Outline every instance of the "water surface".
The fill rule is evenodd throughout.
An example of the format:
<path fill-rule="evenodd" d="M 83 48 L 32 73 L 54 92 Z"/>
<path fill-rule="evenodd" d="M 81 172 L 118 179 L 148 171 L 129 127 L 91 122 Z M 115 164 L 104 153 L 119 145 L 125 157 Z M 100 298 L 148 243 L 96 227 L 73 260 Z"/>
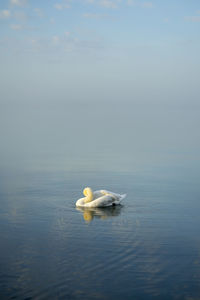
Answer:
<path fill-rule="evenodd" d="M 159 170 L 153 173 L 115 172 L 31 172 L 22 174 L 9 174 L 2 176 L 0 226 L 1 243 L 0 272 L 0 295 L 2 299 L 107 299 L 198 299 L 200 292 L 200 245 L 199 230 L 200 226 L 199 213 L 199 188 L 194 179 L 190 178 L 190 185 L 186 185 L 187 174 L 180 172 L 164 174 Z M 89 211 L 82 211 L 75 208 L 75 200 L 81 196 L 81 188 L 89 183 L 94 189 L 107 188 L 117 192 L 128 193 L 123 206 Z"/>
<path fill-rule="evenodd" d="M 172 102 L 163 103 L 134 100 L 130 102 L 78 102 L 60 100 L 52 102 L 42 99 L 33 101 L 2 102 L 0 113 L 0 208 L 0 299 L 160 299 L 172 299 L 197 300 L 200 294 L 200 218 L 199 155 L 200 143 L 199 130 L 200 122 L 198 105 L 192 106 L 186 103 Z M 119 193 L 127 193 L 123 206 L 102 210 L 82 211 L 75 208 L 75 201 L 82 196 L 82 190 L 86 185 L 94 189 L 106 189 Z"/>

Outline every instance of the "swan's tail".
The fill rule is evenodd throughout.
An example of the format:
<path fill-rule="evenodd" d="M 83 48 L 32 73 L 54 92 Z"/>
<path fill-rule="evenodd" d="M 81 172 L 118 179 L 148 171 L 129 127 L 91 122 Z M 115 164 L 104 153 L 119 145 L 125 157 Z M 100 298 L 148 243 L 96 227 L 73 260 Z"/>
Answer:
<path fill-rule="evenodd" d="M 126 194 L 119 195 L 121 196 L 120 199 L 120 203 L 126 196 Z"/>

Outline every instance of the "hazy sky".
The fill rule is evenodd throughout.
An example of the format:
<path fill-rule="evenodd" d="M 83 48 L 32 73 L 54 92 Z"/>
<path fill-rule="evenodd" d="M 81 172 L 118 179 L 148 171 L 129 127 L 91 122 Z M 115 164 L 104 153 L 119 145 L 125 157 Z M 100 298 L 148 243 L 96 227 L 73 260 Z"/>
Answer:
<path fill-rule="evenodd" d="M 198 0 L 139 1 L 127 0 L 64 0 L 60 1 L 16 0 L 0 0 L 0 31 L 1 99 L 13 98 L 58 97 L 68 96 L 75 99 L 116 98 L 130 99 L 134 98 L 168 98 L 197 97 L 199 93 L 200 45 L 200 4 Z"/>
<path fill-rule="evenodd" d="M 49 154 L 49 161 L 54 162 L 55 156 L 63 167 L 63 160 L 74 160 L 79 169 L 81 163 L 80 159 L 86 155 L 86 167 L 89 159 L 95 164 L 99 155 L 106 157 L 108 170 L 111 159 L 116 169 L 125 167 L 125 158 L 127 168 L 132 168 L 131 162 L 144 161 L 150 163 L 159 158 L 164 162 L 170 157 L 172 162 L 186 153 L 195 161 L 200 146 L 199 139 L 200 49 L 200 2 L 196 0 L 139 1 L 127 0 L 42 0 L 0 0 L 0 118 L 1 154 L 2 162 L 18 162 L 20 157 L 28 156 L 30 160 L 38 154 L 45 161 Z"/>

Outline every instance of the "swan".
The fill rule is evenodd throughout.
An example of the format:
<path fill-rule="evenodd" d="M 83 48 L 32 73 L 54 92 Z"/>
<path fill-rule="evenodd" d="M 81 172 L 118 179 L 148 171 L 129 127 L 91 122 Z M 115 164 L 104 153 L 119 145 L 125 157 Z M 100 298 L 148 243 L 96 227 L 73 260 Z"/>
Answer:
<path fill-rule="evenodd" d="M 83 192 L 84 198 L 80 198 L 78 201 L 77 199 L 76 206 L 79 207 L 93 208 L 98 207 L 106 207 L 114 205 L 119 205 L 122 199 L 126 198 L 126 194 L 121 195 L 116 193 L 111 192 L 106 190 L 101 190 L 95 191 L 93 192 L 91 188 L 87 187 L 83 190 Z"/>

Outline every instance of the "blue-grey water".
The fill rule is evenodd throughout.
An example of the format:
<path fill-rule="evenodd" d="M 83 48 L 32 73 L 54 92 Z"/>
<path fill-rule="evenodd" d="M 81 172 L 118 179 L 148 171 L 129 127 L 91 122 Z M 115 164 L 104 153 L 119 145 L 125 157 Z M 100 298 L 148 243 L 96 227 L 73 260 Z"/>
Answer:
<path fill-rule="evenodd" d="M 55 105 L 41 108 L 38 104 L 29 107 L 24 104 L 19 107 L 3 104 L 4 111 L 1 115 L 1 133 L 0 210 L 0 299 L 176 299 L 195 300 L 200 298 L 200 230 L 199 139 L 199 109 L 183 107 L 145 108 L 129 104 L 123 105 L 75 106 Z M 116 192 L 128 194 L 122 205 L 105 209 L 79 210 L 75 208 L 75 201 L 82 196 L 82 191 L 85 186 L 91 186 L 94 190 L 103 188 Z"/>

